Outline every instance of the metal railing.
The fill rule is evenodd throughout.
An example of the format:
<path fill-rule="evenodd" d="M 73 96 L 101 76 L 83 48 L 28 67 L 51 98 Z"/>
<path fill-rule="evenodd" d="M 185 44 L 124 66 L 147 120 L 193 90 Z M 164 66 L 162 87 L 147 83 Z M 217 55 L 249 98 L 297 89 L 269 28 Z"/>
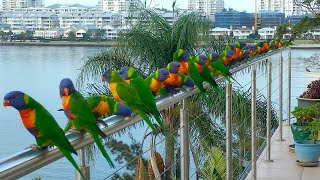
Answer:
<path fill-rule="evenodd" d="M 45 151 L 27 149 L 0 160 L 0 179 L 16 179 L 36 170 L 63 157 L 63 156 L 57 148 L 53 148 Z M 181 138 L 181 180 L 189 179 L 189 149 L 188 138 L 189 140 L 188 131 L 189 131 L 188 124 L 188 111 L 185 106 L 180 112 L 180 124 L 181 130 L 180 134 Z M 66 136 L 75 149 L 76 150 L 80 150 L 80 165 L 82 170 L 90 177 L 89 167 L 85 164 L 83 159 L 84 157 L 83 148 L 88 145 L 94 142 L 89 134 L 81 135 L 77 133 L 68 133 Z M 142 120 L 138 115 L 134 115 L 128 120 L 123 121 L 123 118 L 116 116 L 112 116 L 103 120 L 108 124 L 108 128 L 102 128 L 102 130 L 107 136 L 115 133 Z M 180 102 L 185 102 L 185 99 L 200 92 L 197 88 L 191 91 L 187 90 L 171 96 L 167 96 L 161 99 L 157 100 L 157 105 L 159 112 L 171 106 Z M 232 73 L 238 72 L 255 64 L 266 60 L 271 56 L 288 49 L 289 48 L 282 48 L 278 50 L 275 50 L 249 60 L 231 69 Z M 227 126 L 227 140 L 229 145 L 227 149 L 228 164 L 227 173 L 227 179 L 232 179 L 232 149 L 230 145 L 232 142 L 232 133 L 228 129 L 231 128 L 231 117 L 228 121 L 229 127 Z M 228 107 L 232 101 L 230 98 L 228 98 Z M 223 77 L 219 77 L 216 81 L 222 81 Z M 231 85 L 227 85 L 227 89 L 231 91 Z M 203 87 L 208 88 L 210 84 L 205 84 Z M 256 147 L 256 144 L 252 143 L 252 147 Z M 231 97 L 228 91 L 227 92 L 227 96 Z M 290 97 L 287 104 L 290 105 Z M 254 111 L 254 105 L 251 110 Z M 253 75 L 255 70 L 253 67 Z M 254 81 L 252 81 L 252 85 L 254 85 Z M 256 137 L 254 133 L 252 137 Z M 79 175 L 76 179 L 80 179 Z M 267 89 L 270 91 L 271 87 Z M 256 159 L 253 158 L 254 163 Z M 257 166 L 254 164 L 253 162 L 253 166 Z M 226 112 L 233 113 L 228 111 Z"/>

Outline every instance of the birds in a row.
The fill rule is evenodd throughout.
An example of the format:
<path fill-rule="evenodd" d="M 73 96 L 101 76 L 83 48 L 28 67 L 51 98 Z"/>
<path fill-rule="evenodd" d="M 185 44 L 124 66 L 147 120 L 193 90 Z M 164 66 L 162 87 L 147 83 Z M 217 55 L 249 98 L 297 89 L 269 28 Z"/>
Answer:
<path fill-rule="evenodd" d="M 206 95 L 206 91 L 203 86 L 203 82 L 208 82 L 219 95 L 223 94 L 213 77 L 221 74 L 228 81 L 235 80 L 229 70 L 229 67 L 237 62 L 242 61 L 280 47 L 290 45 L 291 42 L 278 39 L 261 41 L 255 45 L 247 46 L 243 43 L 239 42 L 226 46 L 223 52 L 220 54 L 213 52 L 203 55 L 190 55 L 187 50 L 178 49 L 173 56 L 173 60 L 164 68 L 159 69 L 144 80 L 133 67 L 123 67 L 119 71 L 112 69 L 106 70 L 102 76 L 102 80 L 108 82 L 113 98 L 103 95 L 97 95 L 86 98 L 79 92 L 75 88 L 73 82 L 68 78 L 62 79 L 60 83 L 59 90 L 62 103 L 62 109 L 69 121 L 63 131 L 53 117 L 43 106 L 30 96 L 20 91 L 11 91 L 4 96 L 3 106 L 11 106 L 18 110 L 24 126 L 35 138 L 37 144 L 32 147 L 44 149 L 50 146 L 56 146 L 61 152 L 71 163 L 83 177 L 82 173 L 71 154 L 73 153 L 77 155 L 76 151 L 67 139 L 65 135 L 71 128 L 78 131 L 89 133 L 97 145 L 99 149 L 111 167 L 115 167 L 110 157 L 104 148 L 100 137 L 105 138 L 106 134 L 102 132 L 97 123 L 101 123 L 107 126 L 102 119 L 104 116 L 113 114 L 125 117 L 130 117 L 132 112 L 139 114 L 152 130 L 155 133 L 162 133 L 167 137 L 169 136 L 161 116 L 156 106 L 155 97 L 174 93 L 184 87 L 193 90 L 195 85 L 198 87 L 202 95 Z M 149 117 L 153 117 L 157 123 L 156 126 Z"/>

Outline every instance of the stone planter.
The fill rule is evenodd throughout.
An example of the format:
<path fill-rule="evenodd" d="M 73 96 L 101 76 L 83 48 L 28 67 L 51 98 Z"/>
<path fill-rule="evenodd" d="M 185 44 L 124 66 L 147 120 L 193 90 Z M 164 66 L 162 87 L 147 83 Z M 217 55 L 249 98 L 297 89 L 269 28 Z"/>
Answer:
<path fill-rule="evenodd" d="M 301 98 L 297 98 L 298 102 L 298 106 L 302 106 L 303 107 L 308 106 L 312 106 L 318 103 L 320 103 L 320 99 L 315 99 Z"/>

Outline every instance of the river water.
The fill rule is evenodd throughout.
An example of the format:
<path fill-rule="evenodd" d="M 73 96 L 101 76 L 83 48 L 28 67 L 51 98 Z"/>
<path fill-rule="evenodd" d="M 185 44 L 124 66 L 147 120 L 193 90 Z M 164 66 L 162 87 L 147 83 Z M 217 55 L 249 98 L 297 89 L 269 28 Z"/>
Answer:
<path fill-rule="evenodd" d="M 46 107 L 55 118 L 61 127 L 65 127 L 66 119 L 63 113 L 56 111 L 61 107 L 61 102 L 58 91 L 59 82 L 62 78 L 69 77 L 75 82 L 77 76 L 85 58 L 93 55 L 99 52 L 104 47 L 52 47 L 22 46 L 0 46 L 0 99 L 8 92 L 14 90 L 20 90 L 30 95 L 39 102 Z M 35 140 L 23 126 L 18 113 L 15 109 L 10 107 L 6 108 L 0 107 L 0 159 L 13 154 L 22 150 L 29 145 L 35 143 Z M 63 158 L 36 171 L 27 175 L 20 179 L 30 179 L 39 176 L 43 179 L 74 179 L 75 175 L 75 171 L 71 164 Z M 101 155 L 99 154 L 91 171 L 92 179 L 104 179 L 111 170 Z M 313 79 L 294 79 L 293 90 L 291 98 L 293 102 L 292 106 L 296 105 L 295 97 L 299 95 L 303 89 L 305 81 L 308 82 Z M 314 54 L 315 50 L 292 50 L 293 62 L 295 62 L 301 57 L 308 57 Z M 260 71 L 257 75 L 260 79 L 257 82 L 262 94 L 266 94 L 266 76 Z M 242 85 L 250 83 L 250 73 L 239 73 L 236 77 Z M 277 68 L 275 68 L 273 77 L 275 85 L 274 91 L 273 101 L 277 101 Z M 300 70 L 293 70 L 293 76 L 304 76 L 304 72 Z M 273 62 L 273 66 L 278 66 L 279 55 L 272 57 Z M 287 59 L 287 52 L 284 52 L 284 58 Z M 79 158 L 74 156 L 77 162 Z M 293 63 L 294 67 L 299 64 Z M 287 76 L 285 74 L 284 81 Z"/>

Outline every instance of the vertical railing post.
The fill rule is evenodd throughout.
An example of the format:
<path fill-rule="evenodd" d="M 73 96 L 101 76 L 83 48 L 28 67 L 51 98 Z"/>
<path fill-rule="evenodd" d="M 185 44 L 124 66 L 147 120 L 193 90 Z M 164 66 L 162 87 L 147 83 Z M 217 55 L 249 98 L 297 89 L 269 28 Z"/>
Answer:
<path fill-rule="evenodd" d="M 90 166 L 87 166 L 85 162 L 85 149 L 83 148 L 81 148 L 79 153 L 80 163 L 80 167 L 79 167 L 86 180 L 90 180 Z M 80 172 L 76 171 L 76 180 L 83 180 L 83 179 L 79 173 Z"/>
<path fill-rule="evenodd" d="M 272 77 L 271 72 L 272 66 L 271 61 L 272 60 L 268 59 L 267 68 L 267 161 L 271 162 L 272 161 L 271 158 L 271 91 Z"/>
<path fill-rule="evenodd" d="M 257 154 L 256 156 L 257 148 L 257 137 L 256 133 L 257 129 L 256 114 L 256 70 L 254 66 L 251 72 L 251 113 L 251 145 L 252 153 L 251 158 L 252 156 L 251 170 L 251 174 L 252 180 L 256 180 L 257 178 Z"/>
<path fill-rule="evenodd" d="M 186 99 L 184 99 L 183 102 L 183 107 L 184 108 L 180 109 L 180 122 L 181 134 L 180 141 L 181 139 L 181 144 L 180 153 L 182 158 L 181 159 L 181 180 L 188 180 L 189 178 L 189 125 L 188 118 L 189 120 L 188 110 L 186 107 Z"/>
<path fill-rule="evenodd" d="M 291 52 L 289 49 L 288 58 L 288 68 L 287 66 L 288 70 L 288 85 L 287 100 L 287 125 L 290 125 L 291 124 L 290 119 L 291 121 Z"/>
<path fill-rule="evenodd" d="M 232 86 L 230 82 L 228 81 L 227 80 L 226 89 L 226 160 L 227 158 L 226 167 L 226 180 L 232 180 L 233 178 L 232 158 Z"/>
<path fill-rule="evenodd" d="M 283 119 L 283 59 L 282 52 L 280 52 L 279 69 L 279 141 L 282 141 L 283 139 L 283 131 L 282 127 Z"/>

